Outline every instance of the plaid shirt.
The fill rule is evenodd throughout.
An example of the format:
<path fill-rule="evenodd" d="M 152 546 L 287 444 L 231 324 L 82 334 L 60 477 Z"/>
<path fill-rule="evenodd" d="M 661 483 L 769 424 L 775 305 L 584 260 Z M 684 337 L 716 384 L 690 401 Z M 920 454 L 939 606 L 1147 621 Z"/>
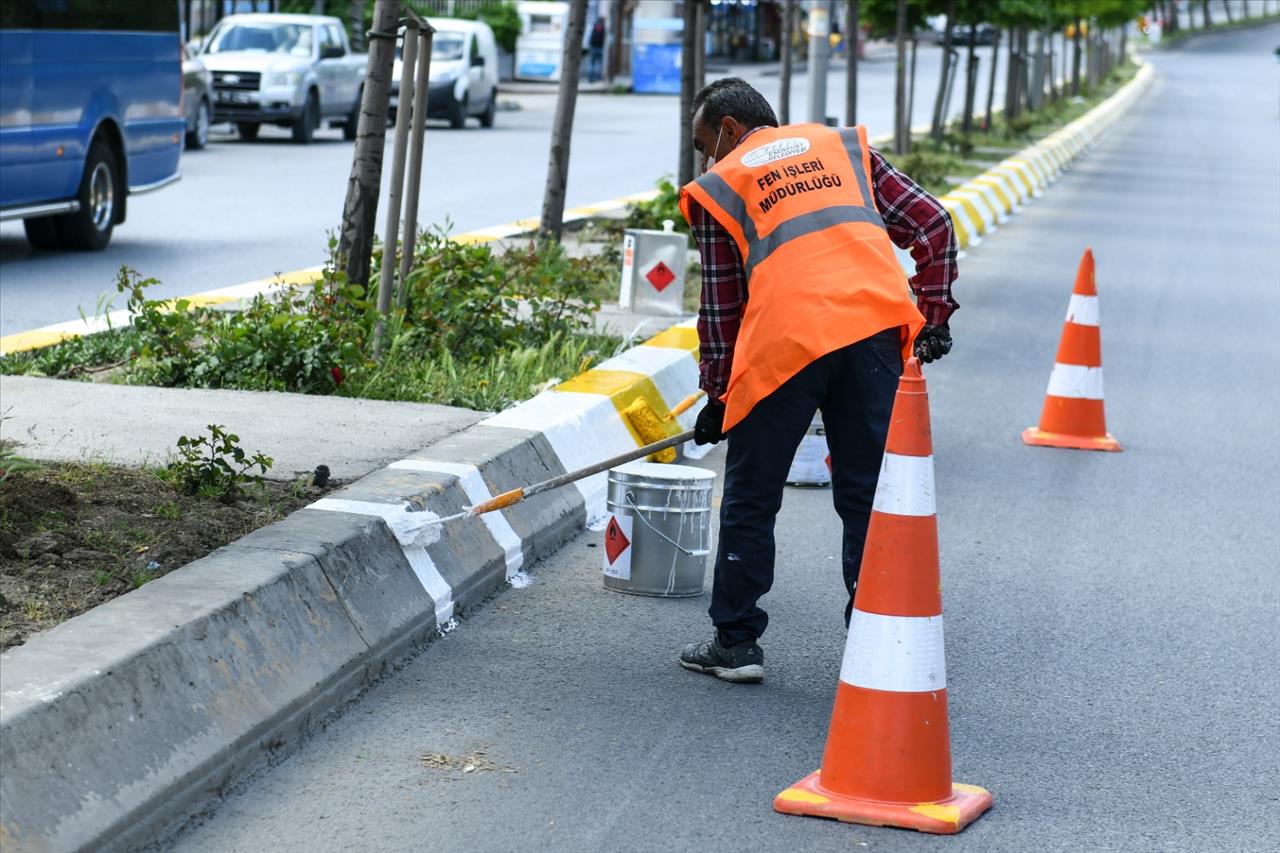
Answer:
<path fill-rule="evenodd" d="M 957 275 L 957 247 L 950 215 L 939 202 L 903 173 L 899 172 L 872 147 L 870 154 L 874 200 L 894 244 L 910 251 L 916 265 L 916 273 L 908 281 L 928 325 L 941 325 L 959 306 L 952 297 L 951 286 Z M 747 282 L 739 250 L 729 233 L 695 200 L 688 200 L 693 234 L 701 252 L 702 292 L 697 326 L 700 343 L 700 387 L 717 400 L 727 388 L 737 339 L 747 298 Z"/>

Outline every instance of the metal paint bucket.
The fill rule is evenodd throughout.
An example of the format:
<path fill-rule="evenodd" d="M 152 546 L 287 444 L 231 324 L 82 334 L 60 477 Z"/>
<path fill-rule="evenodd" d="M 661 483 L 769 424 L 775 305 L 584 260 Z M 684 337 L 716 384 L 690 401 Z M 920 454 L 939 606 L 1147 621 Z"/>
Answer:
<path fill-rule="evenodd" d="M 829 451 L 821 415 L 815 414 L 813 421 L 799 445 L 788 473 L 786 481 L 789 485 L 806 486 L 825 486 L 831 483 L 831 471 L 829 461 Z"/>
<path fill-rule="evenodd" d="M 604 588 L 624 593 L 662 597 L 688 597 L 702 594 L 707 556 L 711 545 L 711 510 L 715 473 L 701 468 L 640 461 L 608 471 L 607 506 L 610 517 L 604 533 L 603 580 Z"/>

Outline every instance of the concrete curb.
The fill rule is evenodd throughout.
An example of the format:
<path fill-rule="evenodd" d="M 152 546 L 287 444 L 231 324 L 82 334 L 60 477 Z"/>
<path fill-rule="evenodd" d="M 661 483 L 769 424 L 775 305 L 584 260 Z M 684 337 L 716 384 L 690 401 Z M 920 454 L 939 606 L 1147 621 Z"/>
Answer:
<path fill-rule="evenodd" d="M 636 399 L 645 399 L 661 417 L 697 387 L 697 330 L 689 319 L 586 373 L 368 476 L 317 503 L 117 600 L 96 608 L 0 657 L 0 845 L 7 851 L 120 850 L 167 836 L 241 775 L 251 772 L 356 694 L 402 655 L 453 625 L 454 619 L 604 513 L 605 474 L 497 513 L 435 529 L 439 539 L 420 538 L 421 508 L 446 516 L 490 496 L 639 446 L 621 411 Z M 1041 191 L 1145 89 L 1154 73 L 1145 66 L 1136 78 L 1092 112 L 945 196 L 965 248 Z M 669 426 L 671 433 L 693 425 L 696 406 Z"/>
<path fill-rule="evenodd" d="M 1150 65 L 1143 64 L 1134 78 L 1101 104 L 1057 131 L 943 195 L 940 200 L 951 214 L 961 251 L 980 244 L 982 236 L 992 232 L 1033 198 L 1042 194 L 1079 155 L 1090 147 L 1113 122 L 1149 87 L 1156 75 Z"/>
<path fill-rule="evenodd" d="M 0 657 L 0 846 L 9 851 L 124 850 L 168 836 L 238 778 L 261 767 L 417 646 L 453 628 L 455 616 L 475 605 L 604 512 L 605 475 L 486 516 L 431 529 L 439 538 L 420 538 L 414 525 L 427 517 L 417 507 L 445 516 L 496 494 L 638 446 L 620 411 L 641 397 L 661 416 L 697 387 L 696 331 L 688 320 L 586 373 L 355 482 L 320 501 L 137 590 L 67 622 Z M 693 424 L 697 406 L 670 426 L 672 433 Z"/>

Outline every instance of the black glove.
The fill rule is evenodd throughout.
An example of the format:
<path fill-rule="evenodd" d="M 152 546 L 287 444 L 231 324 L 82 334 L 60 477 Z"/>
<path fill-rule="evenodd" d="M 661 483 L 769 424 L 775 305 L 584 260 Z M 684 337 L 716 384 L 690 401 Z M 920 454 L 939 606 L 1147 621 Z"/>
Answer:
<path fill-rule="evenodd" d="M 695 435 L 694 440 L 697 445 L 716 444 L 724 439 L 725 435 L 722 429 L 725 411 L 723 403 L 716 401 L 708 401 L 698 415 L 695 425 Z"/>
<path fill-rule="evenodd" d="M 949 353 L 952 348 L 952 341 L 948 324 L 944 323 L 937 326 L 926 325 L 917 336 L 914 345 L 914 355 L 925 363 L 929 363 Z"/>

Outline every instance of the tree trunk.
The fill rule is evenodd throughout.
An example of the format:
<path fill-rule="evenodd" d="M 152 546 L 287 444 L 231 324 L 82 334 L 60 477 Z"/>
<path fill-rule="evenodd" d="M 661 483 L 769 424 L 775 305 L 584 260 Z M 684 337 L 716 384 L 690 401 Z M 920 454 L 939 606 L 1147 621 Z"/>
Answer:
<path fill-rule="evenodd" d="M 621 61 L 622 23 L 623 2 L 620 1 L 608 4 L 609 13 L 608 24 L 609 45 L 606 66 L 606 79 L 611 85 L 620 72 Z"/>
<path fill-rule="evenodd" d="M 1001 30 L 997 29 L 993 43 L 985 115 L 983 126 L 983 131 L 990 131 L 993 125 L 994 93 L 1001 36 Z"/>
<path fill-rule="evenodd" d="M 684 186 L 693 180 L 695 152 L 692 135 L 692 104 L 696 91 L 696 63 L 693 59 L 696 48 L 696 9 L 693 0 L 685 0 L 683 7 L 683 22 L 681 60 L 681 84 L 679 126 L 679 158 L 677 172 L 678 186 Z"/>
<path fill-rule="evenodd" d="M 918 51 L 918 39 L 913 31 L 910 40 L 910 60 L 908 84 L 907 105 L 905 119 L 904 136 L 906 143 L 906 153 L 911 150 L 913 140 L 911 134 L 914 117 L 914 96 L 916 88 L 916 75 Z"/>
<path fill-rule="evenodd" d="M 792 43 L 795 0 L 784 0 L 782 7 L 782 15 L 780 41 L 779 110 L 779 123 L 785 125 L 790 123 L 790 103 L 792 72 Z"/>
<path fill-rule="evenodd" d="M 1230 0 L 1223 0 L 1224 11 L 1229 25 L 1234 23 L 1233 15 L 1231 8 Z"/>
<path fill-rule="evenodd" d="M 1072 46 L 1073 50 L 1072 63 L 1071 94 L 1074 96 L 1080 95 L 1081 49 L 1081 21 L 1078 17 L 1074 22 L 1074 29 L 1072 39 Z"/>
<path fill-rule="evenodd" d="M 708 13 L 707 0 L 696 0 L 695 6 L 696 10 L 695 66 L 695 93 L 706 85 L 706 47 L 707 17 Z"/>
<path fill-rule="evenodd" d="M 182 21 L 185 27 L 184 41 L 191 41 L 194 37 L 195 29 L 192 18 L 192 11 L 193 0 L 184 0 L 181 8 L 183 17 Z"/>
<path fill-rule="evenodd" d="M 1010 28 L 1006 67 L 1006 81 L 1004 97 L 1004 115 L 1006 126 L 1017 115 L 1017 89 L 1018 49 L 1020 41 L 1020 28 L 1016 26 Z"/>
<path fill-rule="evenodd" d="M 352 48 L 356 51 L 364 51 L 366 46 L 364 16 L 366 4 L 365 0 L 351 0 L 349 29 Z"/>
<path fill-rule="evenodd" d="M 967 141 L 972 131 L 976 94 L 976 82 L 978 69 L 976 63 L 976 26 L 971 26 L 969 36 L 967 48 L 966 77 L 964 103 L 962 122 L 962 134 Z"/>
<path fill-rule="evenodd" d="M 1210 28 L 1212 24 L 1209 0 L 1202 0 L 1203 20 L 1203 28 L 1206 29 Z"/>
<path fill-rule="evenodd" d="M 573 122 L 580 72 L 587 0 L 571 0 L 564 42 L 560 76 L 540 226 L 541 239 L 559 242 L 562 232 Z"/>
<path fill-rule="evenodd" d="M 1180 28 L 1178 12 L 1178 6 L 1176 1 L 1169 3 L 1169 20 L 1168 29 L 1170 33 L 1176 33 Z"/>
<path fill-rule="evenodd" d="M 952 60 L 953 37 L 955 22 L 955 0 L 947 0 L 945 12 L 946 21 L 945 25 L 943 49 L 940 65 L 940 75 L 931 122 L 930 135 L 934 142 L 941 142 L 945 125 L 944 104 L 948 82 L 955 64 Z"/>
<path fill-rule="evenodd" d="M 907 130 L 911 122 L 907 113 L 907 0 L 897 0 L 896 9 L 896 44 L 897 50 L 895 78 L 895 115 L 894 148 L 895 153 L 901 155 L 907 153 L 909 145 L 909 134 Z"/>
<path fill-rule="evenodd" d="M 372 43 L 367 66 L 353 159 L 344 206 L 338 252 L 338 263 L 346 272 L 349 281 L 367 286 L 369 282 L 376 216 L 378 204 L 390 89 L 400 8 L 400 0 L 375 0 L 373 32 L 377 34 Z"/>
<path fill-rule="evenodd" d="M 860 0 L 846 0 L 846 59 L 847 63 L 846 78 L 846 126 L 856 125 L 857 107 L 857 78 L 859 58 L 860 26 Z"/>
<path fill-rule="evenodd" d="M 1032 80 L 1028 94 L 1028 105 L 1030 110 L 1037 110 L 1042 107 L 1044 98 L 1046 58 L 1046 44 L 1049 36 L 1045 29 L 1037 30 L 1036 37 L 1037 43 L 1035 55 L 1035 61 L 1032 73 Z"/>

